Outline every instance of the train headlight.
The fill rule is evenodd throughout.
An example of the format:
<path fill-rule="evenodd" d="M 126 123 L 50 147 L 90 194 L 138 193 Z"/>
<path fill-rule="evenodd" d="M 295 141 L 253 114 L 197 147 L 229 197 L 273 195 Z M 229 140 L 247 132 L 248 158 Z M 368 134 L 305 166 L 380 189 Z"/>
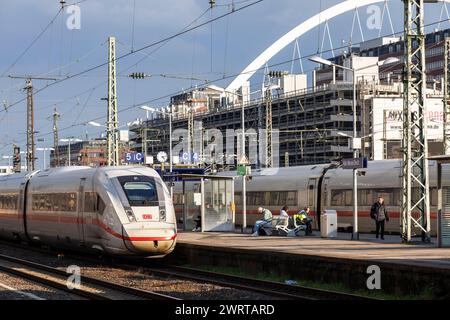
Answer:
<path fill-rule="evenodd" d="M 132 209 L 130 208 L 125 208 L 125 211 L 128 218 L 130 222 L 135 222 L 136 220 L 135 216 Z"/>
<path fill-rule="evenodd" d="M 166 221 L 166 210 L 164 209 L 160 209 L 160 215 L 159 213 L 160 221 Z"/>

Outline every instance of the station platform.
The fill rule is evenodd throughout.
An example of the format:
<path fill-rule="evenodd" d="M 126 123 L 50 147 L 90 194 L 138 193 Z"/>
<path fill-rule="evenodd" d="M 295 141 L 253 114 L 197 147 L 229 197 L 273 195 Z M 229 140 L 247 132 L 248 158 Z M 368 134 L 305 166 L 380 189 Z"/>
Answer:
<path fill-rule="evenodd" d="M 372 234 L 361 234 L 358 241 L 351 240 L 351 233 L 339 233 L 338 238 L 332 239 L 321 238 L 318 232 L 313 236 L 287 237 L 265 236 L 253 237 L 247 234 L 227 233 L 220 233 L 180 232 L 178 238 L 178 244 L 188 244 L 218 248 L 231 248 L 242 250 L 264 251 L 266 253 L 285 253 L 293 255 L 305 255 L 360 260 L 408 265 L 422 266 L 432 268 L 444 268 L 450 270 L 450 248 L 436 248 L 436 238 L 429 244 L 418 243 L 406 244 L 401 243 L 400 236 L 385 235 L 385 240 L 378 239 Z"/>
<path fill-rule="evenodd" d="M 374 234 L 360 234 L 360 240 L 351 240 L 351 233 L 339 233 L 338 238 L 332 239 L 321 238 L 317 233 L 313 236 L 287 237 L 267 236 L 253 237 L 249 234 L 208 232 L 180 232 L 174 252 L 173 259 L 193 266 L 197 265 L 235 268 L 250 274 L 271 274 L 286 277 L 286 279 L 302 279 L 328 283 L 340 283 L 355 290 L 367 290 L 368 266 L 377 265 L 381 271 L 382 289 L 389 293 L 402 294 L 422 294 L 424 290 L 431 290 L 438 296 L 450 297 L 450 248 L 437 248 L 435 238 L 429 245 L 419 242 L 411 244 L 402 244 L 399 236 L 386 235 L 384 240 L 376 239 Z"/>

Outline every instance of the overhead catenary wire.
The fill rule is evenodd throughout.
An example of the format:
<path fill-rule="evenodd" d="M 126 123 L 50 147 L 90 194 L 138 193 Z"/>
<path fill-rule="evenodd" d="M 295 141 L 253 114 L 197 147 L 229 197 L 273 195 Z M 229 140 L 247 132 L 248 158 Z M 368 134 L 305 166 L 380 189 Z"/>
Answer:
<path fill-rule="evenodd" d="M 163 43 L 149 53 L 145 54 L 144 52 L 144 57 L 139 60 L 126 68 L 117 75 L 120 76 L 129 76 L 124 74 L 125 73 L 146 59 L 166 45 L 170 40 L 166 41 L 168 42 Z M 105 80 L 100 83 L 90 88 L 68 98 L 59 101 L 59 104 L 76 98 L 98 88 L 103 85 L 107 83 L 107 80 Z M 185 30 L 194 24 L 206 14 L 210 10 L 206 8 L 206 10 L 181 30 Z M 72 63 L 77 63 L 88 56 L 98 48 L 96 47 L 83 56 Z M 37 109 L 38 110 L 42 110 L 53 106 L 53 103 L 48 105 Z M 99 45 L 102 46 L 106 44 L 108 40 L 106 40 Z M 127 44 L 122 41 L 117 42 L 126 46 Z M 54 72 L 59 69 L 56 68 L 49 73 Z M 64 69 L 72 64 L 68 64 L 69 65 L 63 66 Z M 24 85 L 20 84 L 20 87 Z M 43 75 L 48 75 L 48 73 Z M 202 81 L 202 79 L 197 79 Z"/>
<path fill-rule="evenodd" d="M 188 90 L 194 89 L 196 87 L 191 87 L 191 88 L 180 90 L 155 98 L 135 104 L 125 108 L 118 111 L 118 113 L 122 113 L 136 108 L 142 105 L 149 104 L 159 101 L 163 99 L 172 97 L 174 95 L 182 93 Z M 59 131 L 65 131 L 71 129 L 75 127 L 84 125 L 90 121 L 96 121 L 103 120 L 106 116 L 100 116 L 77 124 L 73 124 L 62 129 Z M 293 59 L 290 59 L 285 61 L 269 65 L 267 66 L 271 68 L 291 63 Z M 225 79 L 221 77 L 210 81 L 204 85 L 209 85 L 220 81 Z M 307 59 L 315 55 L 315 53 L 308 55 L 294 59 L 295 60 L 303 59 Z M 239 74 L 235 74 L 225 77 L 230 78 L 238 76 L 240 73 Z M 45 136 L 51 134 L 51 132 L 44 134 L 38 137 Z M 325 51 L 321 53 L 330 53 L 331 49 Z M 336 49 L 342 49 L 346 47 L 344 46 Z M 387 70 L 394 67 L 395 66 L 390 66 Z M 253 72 L 252 70 L 248 72 Z"/>
<path fill-rule="evenodd" d="M 446 22 L 450 21 L 450 19 L 444 19 L 442 20 L 436 21 L 425 25 L 424 27 L 428 27 L 445 22 Z M 310 55 L 302 57 L 295 59 L 288 60 L 289 62 L 296 61 L 300 59 L 306 59 L 314 55 L 315 54 L 310 54 Z M 214 81 L 222 80 L 237 76 L 238 74 L 233 74 L 226 77 L 223 77 L 217 80 L 217 79 Z M 329 53 L 332 51 L 330 50 L 324 50 L 320 52 L 317 52 L 321 54 L 325 53 Z M 340 49 L 344 49 L 347 47 L 345 46 L 340 46 L 342 47 L 333 48 L 336 50 Z M 394 35 L 398 35 L 403 33 L 403 31 L 399 31 L 394 33 L 396 34 Z M 287 62 L 281 62 L 280 64 L 272 65 L 273 66 L 285 64 Z M 133 64 L 133 65 L 126 69 L 127 70 L 132 69 L 130 68 L 134 66 L 138 63 Z M 250 71 L 247 73 L 250 73 L 259 70 L 258 68 L 257 70 Z M 356 45 L 363 43 L 361 42 L 357 43 L 353 44 Z M 209 9 L 208 8 L 205 12 L 205 13 L 209 11 Z M 123 72 L 120 73 L 123 74 Z M 2 112 L 1 109 L 0 112 Z"/>
<path fill-rule="evenodd" d="M 249 4 L 236 9 L 234 11 L 225 13 L 211 19 L 170 36 L 147 45 L 140 48 L 131 52 L 126 53 L 116 58 L 116 61 L 121 60 L 134 54 L 164 43 L 165 42 L 173 39 L 214 22 L 224 18 L 230 15 L 246 9 L 266 0 L 256 0 Z M 36 95 L 48 88 L 79 76 L 108 65 L 108 61 L 107 61 L 74 74 L 48 84 L 34 91 L 34 95 Z M 26 98 L 23 98 L 11 104 L 10 107 L 13 107 L 26 100 Z"/>
<path fill-rule="evenodd" d="M 53 24 L 63 10 L 61 7 L 51 20 L 44 28 L 31 42 L 7 68 L 1 73 L 0 78 L 5 76 L 11 69 L 15 67 L 15 66 L 26 54 L 34 45 L 46 32 Z"/>
<path fill-rule="evenodd" d="M 214 83 L 225 79 L 234 77 L 240 74 L 233 74 L 235 75 L 230 75 L 224 78 L 223 77 L 210 81 L 208 81 L 208 84 Z M 171 95 L 180 93 L 184 91 L 185 90 L 181 90 L 169 95 L 167 95 L 157 99 L 141 103 L 142 104 L 160 100 L 171 96 Z M 271 67 L 274 67 L 282 65 L 293 61 L 293 59 L 271 65 Z M 294 59 L 294 60 L 305 59 L 306 59 L 314 55 L 315 54 L 310 54 L 312 55 L 305 56 L 301 58 Z M 426 26 L 430 26 L 439 23 L 439 21 L 437 22 L 431 23 Z M 324 51 L 320 53 L 326 53 L 332 51 L 330 50 L 326 50 Z M 340 47 L 342 48 L 336 48 L 338 49 L 342 49 L 346 47 Z M 127 108 L 125 111 L 129 110 L 131 108 Z M 91 90 L 87 90 L 84 92 L 88 92 Z M 254 71 L 248 71 L 250 72 L 248 73 L 252 72 Z M 121 112 L 123 111 L 119 111 L 119 113 Z M 101 119 L 102 117 L 98 118 Z M 193 87 L 190 88 L 193 89 Z M 253 70 L 256 71 L 258 70 Z M 99 119 L 94 119 L 97 120 Z"/>
<path fill-rule="evenodd" d="M 173 92 L 168 94 L 132 105 L 126 108 L 119 110 L 118 113 L 122 113 L 136 108 L 140 106 L 153 103 L 160 100 L 172 97 L 173 95 L 180 94 L 188 90 L 194 89 L 196 87 L 192 87 L 184 90 L 178 90 L 177 92 Z M 64 128 L 60 129 L 60 131 L 66 131 L 75 127 L 82 126 L 91 121 L 97 121 L 104 120 L 106 116 L 100 116 L 89 120 L 81 122 L 82 123 L 73 124 Z M 273 67 L 277 67 L 291 62 L 291 60 L 287 60 L 282 62 L 270 65 L 267 66 L 271 68 Z M 204 86 L 212 84 L 219 81 L 224 78 L 218 78 L 210 81 Z M 38 137 L 44 137 L 53 133 L 49 132 L 47 133 L 38 135 Z M 306 59 L 315 55 L 316 54 L 311 54 L 302 58 Z M 229 78 L 237 76 L 238 75 L 230 75 Z M 325 51 L 329 52 L 332 50 L 327 50 Z M 342 49 L 343 47 L 336 49 Z M 393 68 L 394 66 L 387 68 Z M 0 150 L 6 148 L 0 148 Z M 312 69 L 307 71 L 314 70 Z M 295 59 L 298 60 L 299 58 Z M 24 141 L 19 141 L 22 142 Z"/>
<path fill-rule="evenodd" d="M 135 51 L 134 50 L 134 45 L 135 31 L 135 27 L 136 9 L 136 0 L 133 0 L 132 18 L 132 22 L 131 39 L 131 52 Z"/>
<path fill-rule="evenodd" d="M 152 102 L 161 100 L 165 98 L 169 98 L 171 96 L 179 93 L 184 91 L 185 90 L 181 90 L 158 98 L 139 103 L 125 109 L 119 111 L 119 113 L 135 108 L 140 105 Z M 445 19 L 443 20 L 442 20 L 427 24 L 427 25 L 424 26 L 427 27 L 440 23 L 445 22 L 450 20 L 450 19 Z M 293 60 L 290 60 L 286 61 L 271 65 L 271 67 L 273 67 L 285 64 L 292 61 Z M 225 79 L 221 78 L 209 81 L 209 84 Z M 66 128 L 64 129 L 69 129 L 83 124 L 84 123 L 80 123 Z M 314 55 L 312 53 L 311 55 L 305 56 L 300 59 L 306 59 Z M 236 76 L 236 74 L 234 75 L 230 75 L 225 78 L 230 78 Z M 97 120 L 105 118 L 103 117 L 99 117 L 94 119 L 92 120 Z M 395 34 L 399 34 L 403 32 L 402 31 L 400 31 Z M 328 52 L 331 50 L 327 50 L 324 52 Z M 340 47 L 342 48 L 340 49 L 344 48 L 346 47 Z M 299 59 L 294 59 L 297 60 Z M 253 70 L 256 71 L 258 70 Z"/>
<path fill-rule="evenodd" d="M 131 69 L 146 59 L 166 45 L 170 40 L 166 41 L 168 42 L 163 43 L 159 46 L 147 54 L 143 53 L 144 57 L 139 60 L 123 70 L 117 76 L 125 76 L 124 74 Z M 81 92 L 64 99 L 58 100 L 59 104 L 72 100 L 92 91 L 94 91 L 108 82 L 105 80 L 100 83 L 92 87 L 82 91 Z M 95 47 L 87 53 L 81 57 L 66 65 L 61 67 L 63 69 L 69 67 L 74 64 L 78 63 L 93 53 L 98 47 Z M 206 14 L 210 10 L 208 8 L 196 18 L 181 30 L 184 30 L 188 28 L 193 25 Z M 53 107 L 53 103 L 39 108 L 35 111 L 41 111 Z M 59 70 L 61 68 L 56 68 L 42 75 L 49 75 L 49 74 Z M 106 40 L 100 44 L 100 47 L 105 45 L 108 41 Z M 127 44 L 122 41 L 118 42 L 119 43 L 126 46 Z M 22 83 L 16 87 L 20 87 L 24 86 L 23 85 Z"/>
<path fill-rule="evenodd" d="M 57 75 L 52 74 L 68 68 L 70 68 L 74 65 L 79 63 L 85 59 L 90 56 L 97 50 L 103 46 L 107 43 L 107 39 L 100 44 L 94 47 L 90 50 L 81 56 L 73 60 L 62 66 L 56 67 L 44 73 L 35 75 L 38 77 L 52 76 L 57 77 Z M 9 91 L 7 90 L 17 89 L 21 90 L 23 86 L 23 82 L 21 82 L 5 89 L 2 89 L 0 92 Z"/>

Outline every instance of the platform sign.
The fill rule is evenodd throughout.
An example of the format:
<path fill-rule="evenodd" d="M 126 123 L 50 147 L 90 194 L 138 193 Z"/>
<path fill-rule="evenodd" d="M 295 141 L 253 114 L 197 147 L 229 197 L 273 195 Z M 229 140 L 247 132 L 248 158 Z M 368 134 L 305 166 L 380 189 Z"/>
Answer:
<path fill-rule="evenodd" d="M 195 153 L 181 152 L 179 156 L 179 159 L 180 163 L 186 164 L 191 163 L 197 163 L 200 161 L 198 153 Z"/>
<path fill-rule="evenodd" d="M 123 160 L 127 163 L 142 163 L 145 161 L 145 157 L 144 153 L 134 153 L 130 152 L 125 154 L 125 159 Z"/>
<path fill-rule="evenodd" d="M 363 157 L 359 158 L 346 158 L 342 159 L 342 168 L 345 169 L 358 169 L 367 168 L 368 164 L 368 160 L 366 157 Z"/>
<path fill-rule="evenodd" d="M 237 168 L 237 175 L 240 176 L 245 176 L 251 174 L 251 167 L 246 165 L 238 165 Z"/>

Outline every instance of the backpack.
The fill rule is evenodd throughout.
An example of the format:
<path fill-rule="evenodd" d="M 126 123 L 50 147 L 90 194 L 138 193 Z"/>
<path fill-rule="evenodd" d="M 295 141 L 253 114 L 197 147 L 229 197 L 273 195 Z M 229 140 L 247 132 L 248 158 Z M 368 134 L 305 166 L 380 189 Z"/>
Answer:
<path fill-rule="evenodd" d="M 377 203 L 373 204 L 371 208 L 370 217 L 374 220 L 376 220 L 377 216 Z"/>

